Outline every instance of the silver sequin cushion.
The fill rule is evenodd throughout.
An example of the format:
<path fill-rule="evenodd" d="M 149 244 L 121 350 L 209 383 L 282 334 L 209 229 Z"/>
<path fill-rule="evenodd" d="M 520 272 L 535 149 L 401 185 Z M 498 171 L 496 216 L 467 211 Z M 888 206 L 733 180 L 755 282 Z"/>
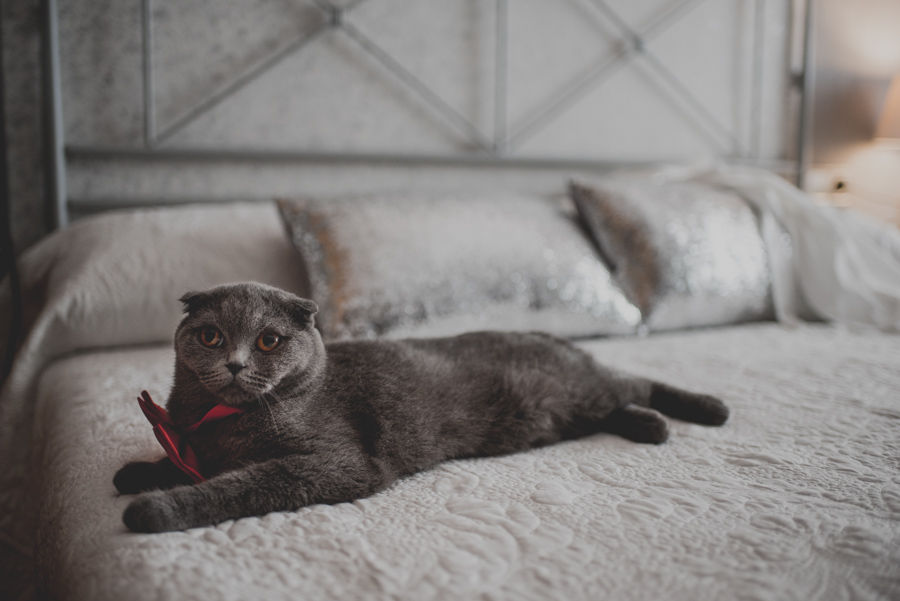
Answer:
<path fill-rule="evenodd" d="M 289 234 L 305 262 L 313 297 L 319 306 L 318 326 L 326 339 L 439 336 L 483 329 L 548 331 L 557 335 L 573 337 L 633 333 L 640 322 L 640 311 L 625 298 L 573 217 L 548 200 L 523 194 L 488 194 L 417 196 L 387 195 L 318 200 L 283 200 L 278 203 Z"/>
<path fill-rule="evenodd" d="M 642 311 L 645 327 L 651 330 L 667 330 L 769 319 L 773 316 L 768 258 L 754 212 L 740 197 L 731 192 L 696 183 L 674 183 L 658 184 L 647 178 L 610 178 L 600 183 L 570 183 L 570 194 L 600 253 L 629 299 Z"/>

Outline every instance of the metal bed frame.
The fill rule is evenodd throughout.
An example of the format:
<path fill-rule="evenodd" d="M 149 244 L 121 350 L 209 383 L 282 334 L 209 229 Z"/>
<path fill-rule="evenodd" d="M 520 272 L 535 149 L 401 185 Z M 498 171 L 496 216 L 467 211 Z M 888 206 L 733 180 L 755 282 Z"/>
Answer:
<path fill-rule="evenodd" d="M 494 131 L 486 134 L 437 95 L 427 85 L 344 17 L 367 0 L 355 0 L 341 7 L 328 0 L 305 0 L 322 11 L 322 22 L 233 79 L 164 128 L 158 129 L 155 108 L 152 0 L 142 0 L 143 142 L 139 147 L 67 146 L 64 135 L 56 0 L 43 0 L 43 59 L 47 161 L 47 186 L 52 224 L 56 228 L 65 226 L 70 216 L 66 185 L 66 160 L 101 159 L 216 161 L 367 163 L 372 164 L 544 168 L 609 168 L 619 164 L 594 160 L 525 158 L 511 156 L 514 151 L 608 78 L 639 56 L 690 111 L 689 118 L 702 134 L 725 151 L 730 161 L 760 164 L 759 147 L 763 69 L 763 27 L 765 0 L 754 0 L 752 96 L 751 105 L 751 140 L 744 146 L 648 47 L 648 42 L 666 30 L 697 5 L 710 0 L 683 0 L 640 31 L 633 30 L 605 0 L 589 0 L 589 5 L 610 22 L 628 43 L 516 124 L 510 123 L 508 112 L 508 46 L 509 0 L 494 0 L 496 9 L 494 105 Z M 386 153 L 341 153 L 248 149 L 176 148 L 163 146 L 171 137 L 288 57 L 299 52 L 327 30 L 337 30 L 382 66 L 416 100 L 447 127 L 464 136 L 472 150 L 450 155 L 410 155 Z M 804 0 L 803 65 L 791 82 L 800 95 L 795 162 L 780 162 L 772 167 L 794 171 L 797 183 L 801 188 L 808 161 L 809 127 L 811 113 L 813 0 Z"/>

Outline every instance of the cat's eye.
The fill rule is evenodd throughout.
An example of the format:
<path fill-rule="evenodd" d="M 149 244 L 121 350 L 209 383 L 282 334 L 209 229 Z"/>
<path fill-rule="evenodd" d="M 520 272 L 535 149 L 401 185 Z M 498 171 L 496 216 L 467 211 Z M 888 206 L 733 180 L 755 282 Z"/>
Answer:
<path fill-rule="evenodd" d="M 205 327 L 200 331 L 199 340 L 204 347 L 211 348 L 216 348 L 222 345 L 224 338 L 220 331 L 216 328 L 212 327 Z"/>
<path fill-rule="evenodd" d="M 278 335 L 271 333 L 264 333 L 259 336 L 257 340 L 257 347 L 264 352 L 272 351 L 280 343 L 280 338 Z"/>

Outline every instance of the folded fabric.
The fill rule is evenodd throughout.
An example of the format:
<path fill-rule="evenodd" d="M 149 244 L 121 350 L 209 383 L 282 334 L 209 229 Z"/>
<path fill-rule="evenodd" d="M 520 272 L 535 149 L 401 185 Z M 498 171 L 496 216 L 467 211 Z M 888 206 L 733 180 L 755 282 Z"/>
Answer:
<path fill-rule="evenodd" d="M 685 168 L 671 168 L 657 173 L 659 179 L 672 182 L 697 182 L 733 190 L 754 205 L 761 215 L 763 233 L 773 268 L 773 292 L 776 315 L 780 321 L 793 322 L 810 315 L 818 319 L 860 327 L 872 327 L 889 332 L 900 332 L 900 230 L 853 211 L 819 205 L 806 194 L 783 179 L 767 171 L 716 164 L 706 164 Z"/>

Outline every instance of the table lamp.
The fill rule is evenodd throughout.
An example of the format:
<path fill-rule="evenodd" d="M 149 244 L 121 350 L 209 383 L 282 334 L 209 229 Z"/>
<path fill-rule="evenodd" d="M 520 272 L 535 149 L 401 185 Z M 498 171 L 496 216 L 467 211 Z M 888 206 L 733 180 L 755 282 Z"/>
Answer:
<path fill-rule="evenodd" d="M 882 112 L 874 138 L 891 142 L 900 146 L 900 75 L 895 75 L 890 86 Z"/>

